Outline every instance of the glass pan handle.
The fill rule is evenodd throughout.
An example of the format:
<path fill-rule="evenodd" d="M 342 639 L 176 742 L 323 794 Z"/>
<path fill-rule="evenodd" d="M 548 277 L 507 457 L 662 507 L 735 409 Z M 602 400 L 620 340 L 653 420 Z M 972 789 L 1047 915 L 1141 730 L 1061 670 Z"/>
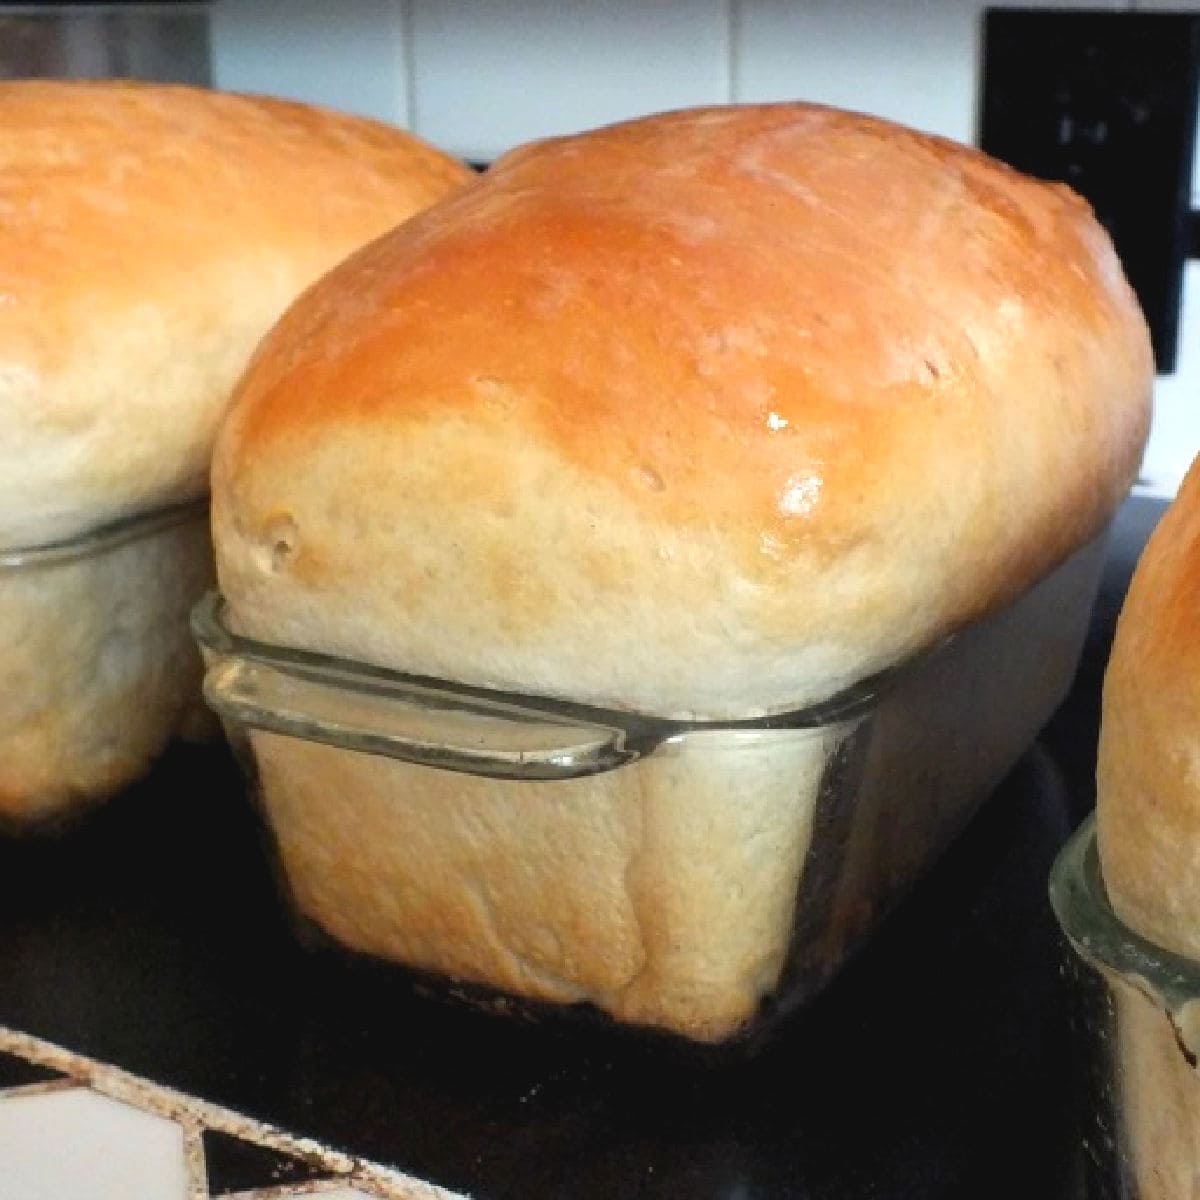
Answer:
<path fill-rule="evenodd" d="M 284 670 L 256 659 L 210 654 L 204 685 L 205 699 L 221 717 L 236 724 L 426 766 L 503 779 L 557 780 L 588 776 L 620 767 L 640 756 L 638 751 L 627 746 L 625 730 L 554 717 L 511 705 L 455 695 L 415 684 L 391 684 L 376 690 L 327 681 L 299 670 Z"/>

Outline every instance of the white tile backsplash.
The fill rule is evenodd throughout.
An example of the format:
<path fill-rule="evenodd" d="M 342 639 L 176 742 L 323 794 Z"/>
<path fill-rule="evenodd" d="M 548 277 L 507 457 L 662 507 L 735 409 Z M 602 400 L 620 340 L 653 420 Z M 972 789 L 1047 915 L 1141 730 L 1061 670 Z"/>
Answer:
<path fill-rule="evenodd" d="M 174 1122 L 134 1108 L 91 1091 L 76 1089 L 0 1096 L 0 1195 L 6 1200 L 188 1200 L 190 1191 L 182 1128 Z"/>
<path fill-rule="evenodd" d="M 418 132 L 451 151 L 470 158 L 491 159 L 514 144 L 537 137 L 565 133 L 663 109 L 729 100 L 728 0 L 606 0 L 603 4 L 581 0 L 456 0 L 413 0 L 413 126 Z"/>
<path fill-rule="evenodd" d="M 803 99 L 874 114 L 964 142 L 974 141 L 983 13 L 987 0 L 732 0 L 734 99 L 752 102 Z M 1024 0 L 1022 7 L 1124 8 L 1129 0 Z"/>
<path fill-rule="evenodd" d="M 405 6 L 398 0 L 287 0 L 286 4 L 265 3 L 260 0 L 216 0 L 211 11 L 211 46 L 214 81 L 221 89 L 269 94 L 317 104 L 402 125 L 409 124 Z"/>
<path fill-rule="evenodd" d="M 801 99 L 872 113 L 963 141 L 973 139 L 980 6 L 960 0 L 810 0 L 798 4 L 783 0 L 735 0 L 734 99 L 745 101 Z"/>

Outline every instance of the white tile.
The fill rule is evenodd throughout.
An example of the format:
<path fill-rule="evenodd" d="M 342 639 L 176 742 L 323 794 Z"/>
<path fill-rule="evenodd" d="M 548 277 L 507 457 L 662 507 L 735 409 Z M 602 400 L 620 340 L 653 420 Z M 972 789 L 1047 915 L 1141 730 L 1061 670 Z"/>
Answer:
<path fill-rule="evenodd" d="M 916 0 L 808 0 L 792 4 L 779 0 L 744 0 L 736 11 L 735 98 L 750 101 L 803 99 L 871 113 L 960 140 L 969 140 L 973 134 L 979 6 L 959 0 L 932 4 Z"/>
<path fill-rule="evenodd" d="M 187 1200 L 188 1186 L 182 1130 L 175 1123 L 82 1089 L 0 1098 L 0 1194 L 7 1200 Z"/>
<path fill-rule="evenodd" d="M 729 98 L 728 15 L 726 0 L 674 0 L 647 4 L 637 0 L 505 0 L 504 4 L 488 0 L 413 0 L 413 128 L 429 139 L 464 157 L 490 159 L 513 145 L 536 137 L 570 132 L 637 115 L 675 107 L 724 102 Z"/>
<path fill-rule="evenodd" d="M 223 89 L 268 94 L 324 105 L 338 110 L 407 126 L 408 120 L 404 9 L 400 0 L 295 0 L 278 5 L 255 0 L 217 0 L 212 9 L 212 51 L 214 84 Z"/>
<path fill-rule="evenodd" d="M 1142 475 L 1149 482 L 1145 490 L 1149 495 L 1170 496 L 1175 493 L 1194 457 L 1200 453 L 1200 262 L 1190 262 L 1185 269 L 1184 298 L 1181 320 L 1179 352 L 1175 374 L 1158 378 L 1155 389 L 1155 413 L 1150 442 L 1143 462 Z"/>
<path fill-rule="evenodd" d="M 749 101 L 803 99 L 874 114 L 964 142 L 974 141 L 983 8 L 988 0 L 734 0 L 734 98 Z M 1122 0 L 1040 0 L 1024 7 L 1126 7 Z"/>

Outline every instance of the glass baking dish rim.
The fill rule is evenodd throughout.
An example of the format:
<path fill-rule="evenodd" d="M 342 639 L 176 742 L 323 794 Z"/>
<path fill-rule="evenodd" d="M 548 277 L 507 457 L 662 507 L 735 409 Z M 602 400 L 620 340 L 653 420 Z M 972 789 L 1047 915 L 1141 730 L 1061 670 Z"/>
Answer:
<path fill-rule="evenodd" d="M 209 506 L 208 496 L 175 503 L 116 519 L 78 534 L 43 544 L 0 550 L 0 571 L 19 571 L 64 563 L 105 553 L 131 541 L 150 536 L 204 514 Z"/>
<path fill-rule="evenodd" d="M 603 708 L 545 696 L 512 693 L 412 674 L 316 652 L 276 645 L 232 633 L 224 619 L 225 601 L 215 589 L 202 598 L 192 611 L 192 632 L 210 660 L 203 689 L 208 704 L 225 720 L 247 727 L 446 769 L 505 778 L 566 779 L 609 771 L 694 734 L 713 733 L 748 737 L 851 726 L 863 719 L 916 659 L 874 675 L 820 703 L 787 712 L 739 720 L 683 720 Z M 510 747 L 500 755 L 481 741 L 478 748 L 425 737 L 415 744 L 410 736 L 361 719 L 331 720 L 317 711 L 328 692 L 351 692 L 385 709 L 444 713 L 497 723 L 509 729 L 536 729 L 543 743 L 539 748 Z M 268 699 L 282 684 L 287 706 Z"/>
<path fill-rule="evenodd" d="M 1069 840 L 1057 856 L 1049 880 L 1049 898 L 1060 927 L 1077 955 L 1102 974 L 1114 975 L 1146 997 L 1169 1017 L 1182 1052 L 1194 1068 L 1200 1058 L 1200 962 L 1160 946 L 1127 925 L 1114 910 L 1103 881 L 1097 844 L 1096 819 L 1092 813 Z"/>

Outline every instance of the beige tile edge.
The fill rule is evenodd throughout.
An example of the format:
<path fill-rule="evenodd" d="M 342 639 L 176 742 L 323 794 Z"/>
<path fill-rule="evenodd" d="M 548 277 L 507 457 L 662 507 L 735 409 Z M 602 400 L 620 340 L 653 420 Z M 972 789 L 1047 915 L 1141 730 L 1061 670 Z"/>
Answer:
<path fill-rule="evenodd" d="M 384 1200 L 470 1200 L 466 1197 L 375 1163 L 340 1152 L 311 1139 L 298 1137 L 220 1106 L 140 1078 L 121 1069 L 76 1053 L 43 1039 L 0 1025 L 0 1049 L 61 1073 L 103 1095 L 178 1122 L 186 1132 L 198 1122 L 201 1126 L 236 1136 L 271 1149 L 299 1157 L 339 1177 L 344 1185 L 368 1188 Z"/>
<path fill-rule="evenodd" d="M 37 1095 L 78 1089 L 81 1085 L 75 1078 L 65 1078 L 0 1088 L 0 1099 L 19 1098 L 32 1095 Z"/>
<path fill-rule="evenodd" d="M 327 1197 L 343 1195 L 351 1191 L 357 1192 L 357 1186 L 352 1182 L 338 1181 L 332 1184 L 321 1181 L 300 1184 L 276 1186 L 221 1195 L 220 1200 L 322 1200 Z"/>
<path fill-rule="evenodd" d="M 177 1119 L 183 1131 L 185 1164 L 187 1170 L 189 1190 L 187 1200 L 209 1200 L 208 1178 L 202 1137 L 204 1125 L 198 1118 L 190 1115 Z"/>

